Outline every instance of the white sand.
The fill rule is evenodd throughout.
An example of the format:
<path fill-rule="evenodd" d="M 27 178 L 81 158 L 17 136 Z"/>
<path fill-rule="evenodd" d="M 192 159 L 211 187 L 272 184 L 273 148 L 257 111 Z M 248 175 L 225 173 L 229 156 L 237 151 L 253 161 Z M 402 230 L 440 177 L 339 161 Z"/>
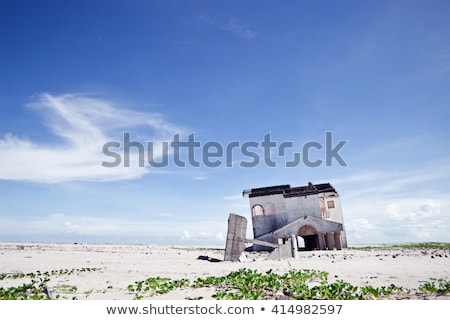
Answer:
<path fill-rule="evenodd" d="M 128 292 L 127 287 L 137 281 L 144 280 L 150 277 L 167 277 L 173 280 L 185 278 L 192 280 L 200 277 L 225 275 L 232 271 L 244 268 L 266 271 L 270 269 L 280 274 L 292 269 L 311 269 L 329 272 L 329 282 L 341 279 L 356 286 L 371 285 L 375 287 L 387 286 L 393 284 L 406 288 L 418 288 L 421 283 L 441 278 L 450 280 L 450 255 L 448 250 L 392 249 L 379 248 L 367 250 L 352 248 L 339 251 L 300 251 L 298 259 L 266 260 L 267 253 L 246 252 L 247 262 L 213 262 L 198 259 L 199 255 L 222 260 L 224 255 L 224 249 L 207 248 L 133 245 L 97 245 L 30 243 L 0 243 L 0 273 L 12 274 L 17 273 L 33 273 L 64 269 L 99 268 L 95 271 L 75 272 L 70 275 L 53 275 L 48 285 L 54 296 L 57 291 L 62 297 L 70 298 L 74 296 L 78 299 L 134 299 L 134 294 Z M 185 288 L 176 290 L 165 295 L 153 297 L 151 299 L 184 299 L 188 297 L 201 297 L 212 300 L 213 289 L 203 288 L 197 289 Z M 20 279 L 7 278 L 0 281 L 0 287 L 6 288 L 31 281 L 27 277 Z M 76 293 L 64 292 L 64 286 L 76 286 Z M 449 295 L 439 298 L 450 299 Z"/>

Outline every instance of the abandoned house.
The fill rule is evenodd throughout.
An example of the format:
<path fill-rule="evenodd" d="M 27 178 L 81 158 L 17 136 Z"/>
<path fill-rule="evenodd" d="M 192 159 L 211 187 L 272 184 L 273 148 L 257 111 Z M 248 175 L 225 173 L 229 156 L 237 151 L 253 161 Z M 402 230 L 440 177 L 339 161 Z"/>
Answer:
<path fill-rule="evenodd" d="M 330 183 L 314 184 L 310 183 L 306 186 L 294 187 L 283 185 L 243 190 L 243 196 L 248 195 L 250 204 L 254 238 L 253 249 L 257 251 L 272 249 L 263 243 L 270 243 L 280 245 L 293 238 L 297 241 L 296 247 L 300 250 L 329 250 L 347 248 L 342 209 L 339 195 Z"/>

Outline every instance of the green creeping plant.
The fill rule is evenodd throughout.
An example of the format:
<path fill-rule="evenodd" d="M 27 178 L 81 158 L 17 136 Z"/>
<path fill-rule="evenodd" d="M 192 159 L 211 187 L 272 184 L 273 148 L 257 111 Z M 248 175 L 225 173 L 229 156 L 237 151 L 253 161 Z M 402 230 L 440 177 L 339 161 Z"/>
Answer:
<path fill-rule="evenodd" d="M 13 274 L 0 274 L 0 281 L 7 279 L 29 279 L 31 283 L 25 283 L 18 286 L 14 286 L 5 288 L 0 285 L 0 300 L 48 300 L 53 298 L 50 295 L 50 291 L 55 292 L 54 298 L 58 299 L 61 296 L 59 292 L 72 294 L 77 291 L 77 287 L 72 285 L 65 285 L 57 286 L 53 288 L 49 288 L 47 284 L 50 280 L 50 277 L 55 276 L 70 275 L 76 272 L 78 274 L 85 272 L 100 270 L 97 268 L 83 268 L 81 269 L 66 269 L 47 271 L 43 272 L 39 271 L 32 273 L 25 274 L 21 273 Z M 76 297 L 72 297 L 72 299 L 76 299 Z"/>

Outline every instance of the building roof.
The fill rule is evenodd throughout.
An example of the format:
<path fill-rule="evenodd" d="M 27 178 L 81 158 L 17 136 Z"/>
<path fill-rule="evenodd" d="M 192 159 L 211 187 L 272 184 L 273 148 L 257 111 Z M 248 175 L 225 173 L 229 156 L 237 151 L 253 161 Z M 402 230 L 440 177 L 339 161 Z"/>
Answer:
<path fill-rule="evenodd" d="M 292 187 L 289 185 L 281 185 L 249 189 L 251 190 L 244 190 L 242 195 L 247 195 L 250 197 L 256 197 L 270 195 L 279 194 L 283 194 L 284 198 L 290 197 L 294 197 L 310 195 L 325 192 L 336 192 L 336 190 L 332 187 L 330 183 L 314 184 L 310 183 L 306 186 Z"/>

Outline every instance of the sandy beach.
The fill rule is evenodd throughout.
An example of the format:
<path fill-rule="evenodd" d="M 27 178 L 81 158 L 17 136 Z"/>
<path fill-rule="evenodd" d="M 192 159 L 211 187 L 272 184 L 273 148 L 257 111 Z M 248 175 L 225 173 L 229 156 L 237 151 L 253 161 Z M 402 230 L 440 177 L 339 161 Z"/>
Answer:
<path fill-rule="evenodd" d="M 102 300 L 111 299 L 130 300 L 135 298 L 135 294 L 127 290 L 128 286 L 151 277 L 158 277 L 193 280 L 210 276 L 223 276 L 233 271 L 245 268 L 264 272 L 271 269 L 280 274 L 293 270 L 309 269 L 329 272 L 328 281 L 344 280 L 355 286 L 369 285 L 376 287 L 394 285 L 412 289 L 418 288 L 421 284 L 438 279 L 450 280 L 450 255 L 447 249 L 398 249 L 378 247 L 365 248 L 353 247 L 342 250 L 324 251 L 301 251 L 297 259 L 266 260 L 268 252 L 245 252 L 246 259 L 241 262 L 224 262 L 224 248 L 214 247 L 186 247 L 143 245 L 118 245 L 108 244 L 102 245 L 30 243 L 0 243 L 0 274 L 5 275 L 0 282 L 0 287 L 6 288 L 20 285 L 31 281 L 29 276 L 13 277 L 19 274 L 50 274 L 50 279 L 47 284 L 52 298 L 69 299 L 87 299 Z M 203 288 L 184 287 L 172 291 L 166 294 L 151 296 L 144 295 L 143 299 L 181 299 L 196 298 L 211 299 L 215 291 L 215 287 Z M 421 295 L 415 294 L 401 298 L 416 299 L 450 299 L 450 295 Z"/>

